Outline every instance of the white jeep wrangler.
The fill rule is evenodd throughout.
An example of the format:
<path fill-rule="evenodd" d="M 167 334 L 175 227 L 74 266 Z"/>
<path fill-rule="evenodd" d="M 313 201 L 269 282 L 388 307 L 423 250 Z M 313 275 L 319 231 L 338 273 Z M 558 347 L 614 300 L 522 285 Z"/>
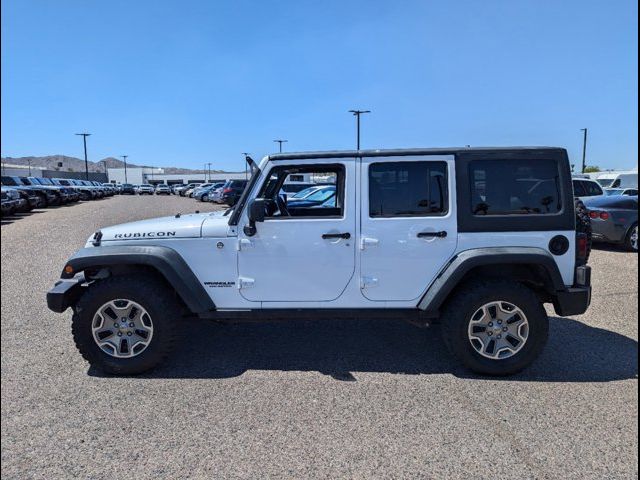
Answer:
<path fill-rule="evenodd" d="M 404 319 L 423 325 L 440 322 L 445 344 L 462 363 L 475 372 L 492 375 L 510 375 L 528 366 L 541 352 L 548 336 L 548 320 L 543 303 L 552 303 L 560 316 L 583 314 L 590 304 L 589 240 L 576 220 L 570 167 L 566 151 L 559 148 L 462 148 L 341 151 L 271 155 L 252 167 L 252 177 L 235 208 L 223 213 L 198 213 L 141 221 L 105 228 L 95 233 L 64 267 L 61 279 L 47 295 L 48 307 L 57 313 L 73 307 L 72 332 L 78 348 L 87 361 L 105 372 L 134 375 L 156 366 L 170 351 L 177 326 L 185 315 L 216 320 L 324 316 L 338 317 L 373 316 Z M 322 194 L 289 199 L 280 191 L 284 182 L 304 175 L 323 185 Z"/>

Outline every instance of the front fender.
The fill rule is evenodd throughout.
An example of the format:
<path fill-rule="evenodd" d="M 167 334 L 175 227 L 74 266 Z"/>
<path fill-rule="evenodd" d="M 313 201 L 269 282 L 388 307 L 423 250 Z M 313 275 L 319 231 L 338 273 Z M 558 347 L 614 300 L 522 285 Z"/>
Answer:
<path fill-rule="evenodd" d="M 134 245 L 127 245 L 123 246 L 104 246 L 81 249 L 68 260 L 61 275 L 61 279 L 70 279 L 89 268 L 95 268 L 126 265 L 142 265 L 151 267 L 164 277 L 168 284 L 173 287 L 192 313 L 197 314 L 215 310 L 215 305 L 201 283 L 183 258 L 174 249 L 164 246 Z"/>

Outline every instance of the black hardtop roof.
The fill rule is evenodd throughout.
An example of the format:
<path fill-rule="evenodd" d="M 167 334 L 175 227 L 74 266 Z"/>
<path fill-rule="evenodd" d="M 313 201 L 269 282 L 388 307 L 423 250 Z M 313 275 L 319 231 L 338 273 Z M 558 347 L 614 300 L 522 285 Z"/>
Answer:
<path fill-rule="evenodd" d="M 344 150 L 280 153 L 268 155 L 271 161 L 286 160 L 309 159 L 372 157 L 407 156 L 432 155 L 455 155 L 463 153 L 468 154 L 478 153 L 481 154 L 516 154 L 520 153 L 537 154 L 565 152 L 566 150 L 560 147 L 542 147 L 527 146 L 523 147 L 460 147 L 438 148 L 420 148 L 388 149 Z"/>

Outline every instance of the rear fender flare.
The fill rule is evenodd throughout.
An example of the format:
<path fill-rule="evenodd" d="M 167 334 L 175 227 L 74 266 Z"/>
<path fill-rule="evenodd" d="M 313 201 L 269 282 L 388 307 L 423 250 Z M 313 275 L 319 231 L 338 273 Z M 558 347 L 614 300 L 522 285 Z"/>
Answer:
<path fill-rule="evenodd" d="M 437 313 L 449 296 L 471 270 L 477 267 L 503 264 L 516 265 L 534 265 L 543 267 L 551 284 L 547 286 L 547 292 L 553 296 L 558 292 L 567 290 L 558 267 L 551 254 L 543 249 L 535 247 L 490 247 L 467 250 L 459 253 L 448 263 L 429 287 L 417 305 L 420 310 Z"/>

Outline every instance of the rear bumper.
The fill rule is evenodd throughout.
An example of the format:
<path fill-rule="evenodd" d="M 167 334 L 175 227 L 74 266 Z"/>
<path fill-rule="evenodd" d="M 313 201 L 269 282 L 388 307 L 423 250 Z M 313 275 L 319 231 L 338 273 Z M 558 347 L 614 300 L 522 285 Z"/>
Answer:
<path fill-rule="evenodd" d="M 591 283 L 591 268 L 588 266 L 582 266 L 577 268 L 576 275 L 576 284 L 565 290 L 557 292 L 556 297 L 553 303 L 557 314 L 561 316 L 569 316 L 580 315 L 586 312 L 590 305 L 592 292 Z"/>
<path fill-rule="evenodd" d="M 58 280 L 52 289 L 47 292 L 47 305 L 49 309 L 55 312 L 60 313 L 64 312 L 68 307 L 74 305 L 79 298 L 82 292 L 82 284 L 84 283 L 85 279 L 83 274 L 80 274 L 71 279 L 64 279 Z"/>

